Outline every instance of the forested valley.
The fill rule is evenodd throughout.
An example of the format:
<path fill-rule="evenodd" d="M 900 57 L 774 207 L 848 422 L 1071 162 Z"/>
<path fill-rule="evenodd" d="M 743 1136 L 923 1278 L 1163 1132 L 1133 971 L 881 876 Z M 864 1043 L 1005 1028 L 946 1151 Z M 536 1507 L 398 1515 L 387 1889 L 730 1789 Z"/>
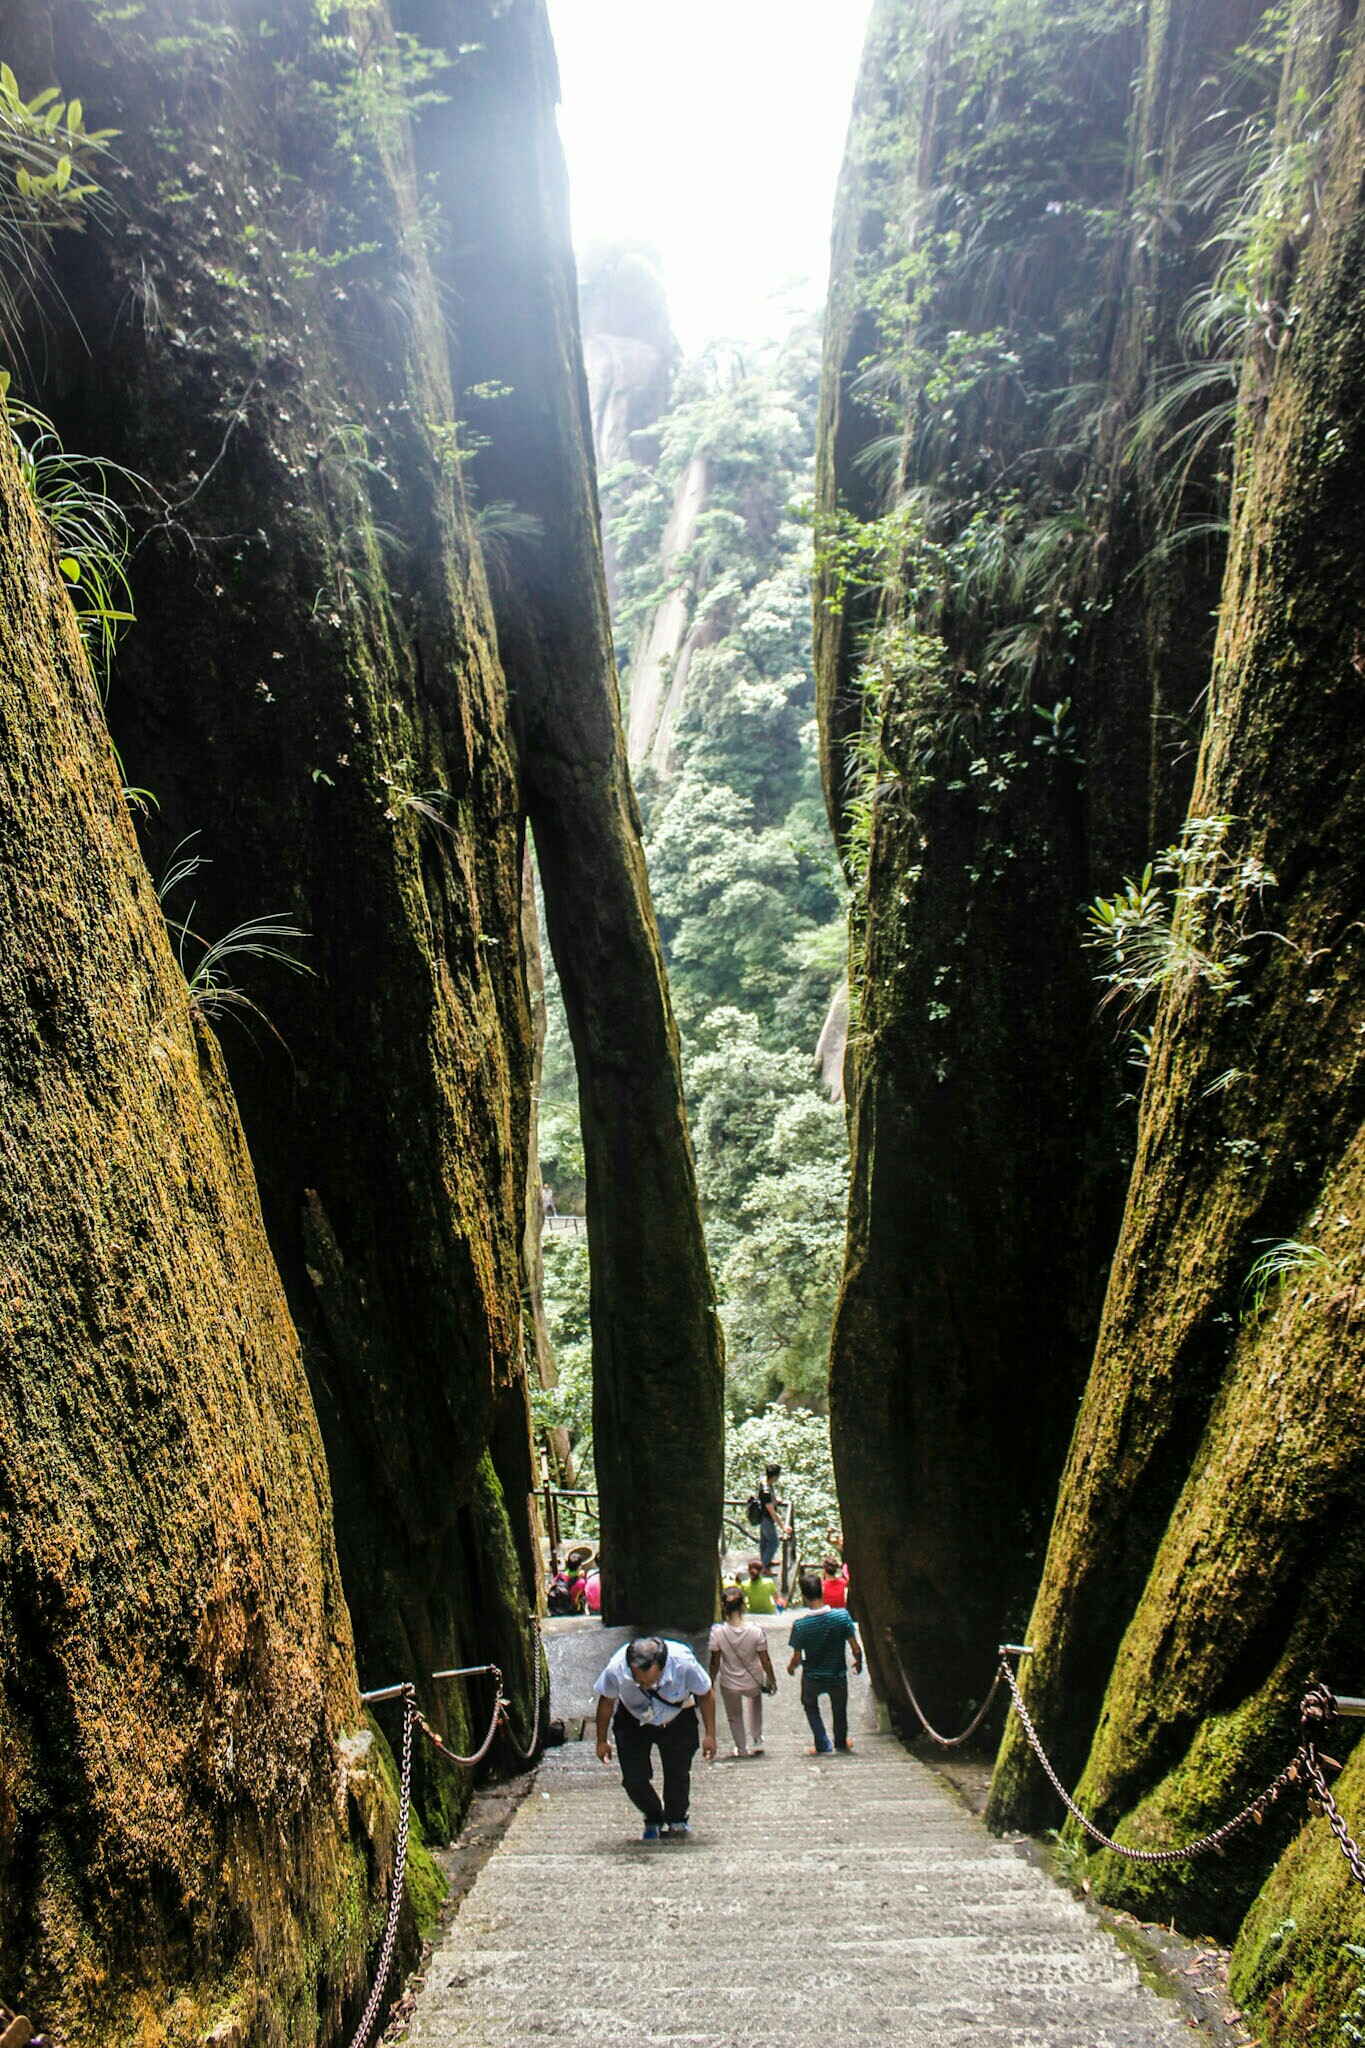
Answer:
<path fill-rule="evenodd" d="M 609 589 L 644 848 L 679 1029 L 701 1204 L 726 1340 L 730 1490 L 748 1491 L 765 1458 L 781 1458 L 817 1542 L 837 1515 L 824 1416 L 830 1326 L 842 1260 L 847 1148 L 842 1102 L 845 885 L 832 854 L 820 791 L 811 635 L 811 501 L 820 337 L 810 324 L 754 356 L 726 346 L 684 363 L 668 325 L 665 282 L 650 251 L 623 247 L 598 250 L 582 275 L 584 338 L 596 435 Z M 549 1426 L 567 1426 L 582 1476 L 591 1476 L 591 1361 L 585 1236 L 558 1234 L 545 1241 L 546 1301 L 560 1384 L 534 1406 Z M 548 1034 L 539 1105 L 539 1157 L 562 1212 L 582 1209 L 583 1175 L 572 1052 L 552 964 L 547 968 Z"/>
<path fill-rule="evenodd" d="M 1364 2037 L 1365 1769 L 1365 1318 L 1365 40 L 1355 0 L 873 0 L 834 214 L 828 304 L 761 339 L 680 349 L 658 254 L 642 240 L 574 247 L 547 0 L 211 0 L 0 0 L 0 2040 L 90 2048 L 323 2048 L 372 2041 L 447 1901 L 450 1844 L 486 1778 L 558 1813 L 570 1779 L 525 1777 L 567 1733 L 545 1616 L 555 1481 L 591 1490 L 604 1630 L 708 1640 L 731 1497 L 779 1460 L 811 1563 L 840 1525 L 885 1758 L 974 1721 L 987 1826 L 1035 1840 L 1089 1902 L 1224 1948 L 1247 2042 L 1329 2048 Z M 766 1881 L 826 1934 L 839 1873 L 815 1748 L 784 1796 L 811 1847 Z M 629 1896 L 666 1907 L 629 2004 L 655 2011 L 676 1925 L 731 1924 L 621 1863 Z M 905 1985 L 919 1966 L 889 1877 L 877 1897 Z M 473 2027 L 479 1967 L 442 1987 Z"/>

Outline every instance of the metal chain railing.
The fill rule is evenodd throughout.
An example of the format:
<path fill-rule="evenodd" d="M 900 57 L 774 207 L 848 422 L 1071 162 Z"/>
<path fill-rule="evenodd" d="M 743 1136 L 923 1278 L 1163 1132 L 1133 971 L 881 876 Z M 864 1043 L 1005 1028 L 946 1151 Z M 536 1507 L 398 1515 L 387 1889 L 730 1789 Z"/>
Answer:
<path fill-rule="evenodd" d="M 386 1929 L 369 2000 L 352 2041 L 352 2048 L 367 2048 L 391 1967 L 403 1894 L 406 1853 L 409 1824 L 413 1729 L 417 1714 L 415 1685 L 407 1683 L 400 1687 L 386 1690 L 385 1697 L 401 1696 L 405 1705 L 401 1757 L 399 1814 Z"/>
<path fill-rule="evenodd" d="M 1218 1828 L 1178 1848 L 1155 1850 L 1130 1847 L 1105 1834 L 1087 1817 L 1063 1786 L 1042 1745 L 1019 1690 L 1016 1675 L 1004 1657 L 1000 1667 L 1011 1693 L 1013 1706 L 1041 1768 L 1067 1808 L 1088 1836 L 1125 1860 L 1151 1866 L 1166 1866 L 1196 1859 L 1210 1852 L 1222 1852 L 1223 1845 L 1246 1825 L 1264 1820 L 1266 1808 L 1277 1800 L 1281 1791 L 1297 1780 L 1308 1756 L 1308 1746 L 1302 1743 L 1288 1765 L 1254 1800 Z"/>
<path fill-rule="evenodd" d="M 1324 1776 L 1322 1766 L 1340 1769 L 1333 1759 L 1320 1754 L 1311 1736 L 1314 1729 L 1327 1732 L 1340 1709 L 1348 1708 L 1353 1717 L 1364 1718 L 1365 1700 L 1339 1701 L 1325 1685 L 1318 1685 L 1305 1697 L 1302 1707 L 1307 1752 L 1306 1774 L 1313 1789 L 1310 1805 L 1315 1804 L 1327 1820 L 1356 1883 L 1365 1891 L 1365 1856 L 1351 1835 Z"/>
<path fill-rule="evenodd" d="M 924 1732 L 939 1748 L 950 1749 L 963 1745 L 975 1734 L 985 1720 L 993 1704 L 1002 1682 L 1001 1671 L 997 1672 L 984 1702 L 967 1727 L 960 1734 L 946 1738 L 932 1726 L 917 1698 L 894 1641 L 888 1632 L 888 1642 L 910 1705 L 921 1723 Z"/>
<path fill-rule="evenodd" d="M 513 1737 L 508 1719 L 509 1701 L 503 1692 L 501 1668 L 491 1663 L 433 1672 L 435 1680 L 455 1680 L 491 1674 L 495 1681 L 495 1698 L 488 1729 L 480 1746 L 468 1755 L 451 1750 L 417 1707 L 415 1686 L 410 1682 L 360 1694 L 363 1704 L 372 1705 L 401 1698 L 404 1704 L 399 1823 L 386 1929 L 370 1997 L 350 2048 L 367 2048 L 380 2006 L 393 1957 L 402 1897 L 410 1809 L 411 1767 L 414 1728 L 421 1730 L 438 1754 L 449 1762 L 468 1767 L 477 1766 L 489 1753 L 500 1726 L 504 1729 L 509 1747 L 520 1762 L 530 1762 L 535 1755 L 540 1731 L 542 1645 L 538 1614 L 530 1617 L 534 1638 L 535 1709 L 530 1748 L 523 1750 Z"/>
<path fill-rule="evenodd" d="M 1301 1703 L 1301 1741 L 1289 1763 L 1253 1800 L 1217 1828 L 1174 1849 L 1144 1849 L 1121 1843 L 1101 1830 L 1083 1811 L 1064 1786 L 1047 1753 L 1023 1699 L 1011 1658 L 1032 1653 L 1026 1645 L 1002 1645 L 995 1680 L 983 1705 L 963 1733 L 946 1739 L 931 1726 L 920 1705 L 889 1630 L 886 1637 L 909 1702 L 929 1739 L 947 1750 L 963 1744 L 982 1725 L 1002 1683 L 1008 1688 L 1012 1707 L 1042 1771 L 1072 1817 L 1093 1841 L 1126 1861 L 1151 1866 L 1168 1866 L 1223 1852 L 1226 1843 L 1248 1825 L 1262 1823 L 1268 1810 L 1289 1786 L 1302 1782 L 1308 1791 L 1310 1809 L 1326 1817 L 1355 1882 L 1365 1891 L 1365 1855 L 1350 1834 L 1325 1777 L 1323 1766 L 1340 1770 L 1339 1764 L 1319 1751 L 1314 1734 L 1327 1730 L 1335 1717 L 1339 1703 L 1325 1684 L 1313 1687 Z M 1365 1715 L 1365 1700 L 1343 1703 L 1351 1713 Z"/>
<path fill-rule="evenodd" d="M 534 1760 L 538 1747 L 542 1706 L 542 1689 L 541 1668 L 543 1652 L 539 1616 L 533 1612 L 530 1618 L 533 1640 L 532 1680 L 535 1702 L 533 1721 L 528 1747 L 524 1748 L 516 1741 L 508 1717 L 504 1712 L 504 1729 L 508 1747 L 520 1763 L 528 1764 Z"/>
<path fill-rule="evenodd" d="M 468 1767 L 476 1766 L 488 1754 L 508 1704 L 502 1690 L 502 1673 L 497 1665 L 485 1664 L 433 1673 L 433 1679 L 444 1680 L 491 1674 L 495 1677 L 495 1696 L 489 1726 L 482 1742 L 475 1751 L 467 1755 L 453 1751 L 419 1712 L 417 1718 L 419 1726 L 438 1753 L 452 1763 Z"/>

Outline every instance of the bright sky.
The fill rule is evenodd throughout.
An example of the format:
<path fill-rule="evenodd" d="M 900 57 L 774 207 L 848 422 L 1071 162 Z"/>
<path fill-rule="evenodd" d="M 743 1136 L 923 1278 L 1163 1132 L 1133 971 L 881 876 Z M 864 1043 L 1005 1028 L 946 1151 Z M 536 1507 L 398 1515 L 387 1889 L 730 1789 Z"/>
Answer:
<path fill-rule="evenodd" d="M 754 340 L 785 329 L 796 314 L 824 303 L 833 202 L 870 0 L 548 0 L 563 82 L 560 127 L 568 163 L 576 245 L 617 237 L 647 240 L 661 251 L 675 329 L 688 354 L 712 339 Z"/>

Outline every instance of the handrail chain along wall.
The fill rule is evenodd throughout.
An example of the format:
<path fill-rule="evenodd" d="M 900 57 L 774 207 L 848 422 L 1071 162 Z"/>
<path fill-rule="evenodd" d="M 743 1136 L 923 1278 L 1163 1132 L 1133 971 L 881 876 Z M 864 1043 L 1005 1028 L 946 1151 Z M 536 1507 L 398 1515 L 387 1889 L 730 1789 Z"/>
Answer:
<path fill-rule="evenodd" d="M 403 1893 L 409 1820 L 413 1729 L 417 1716 L 415 1685 L 408 1683 L 398 1689 L 405 1705 L 401 1757 L 399 1814 L 386 1929 L 369 1999 L 350 2048 L 367 2048 L 382 1999 L 392 1962 Z"/>
<path fill-rule="evenodd" d="M 1365 1718 L 1365 1701 L 1339 1701 L 1325 1684 L 1314 1685 L 1301 1702 L 1301 1741 L 1285 1768 L 1235 1815 L 1214 1830 L 1176 1848 L 1146 1849 L 1123 1844 L 1102 1831 L 1084 1812 L 1064 1786 L 1045 1749 L 1023 1699 L 1010 1658 L 1033 1653 L 1026 1646 L 1001 1645 L 999 1664 L 987 1698 L 961 1734 L 946 1738 L 932 1727 L 920 1706 L 890 1630 L 886 1637 L 908 1700 L 926 1736 L 939 1747 L 950 1750 L 967 1742 L 983 1723 L 1002 1683 L 1008 1688 L 1011 1704 L 1039 1765 L 1069 1813 L 1093 1841 L 1126 1861 L 1151 1866 L 1170 1866 L 1222 1851 L 1227 1841 L 1249 1824 L 1263 1822 L 1266 1812 L 1293 1783 L 1304 1783 L 1310 1811 L 1326 1817 L 1354 1881 L 1365 1891 L 1365 1855 L 1351 1835 L 1325 1777 L 1323 1767 L 1341 1768 L 1319 1752 L 1314 1735 L 1326 1732 L 1340 1709 Z"/>
<path fill-rule="evenodd" d="M 523 1749 L 512 1734 L 500 1668 L 491 1662 L 432 1673 L 435 1680 L 455 1680 L 491 1674 L 495 1681 L 495 1696 L 488 1729 L 480 1746 L 470 1755 L 452 1751 L 417 1708 L 415 1687 L 410 1681 L 360 1694 L 362 1703 L 369 1706 L 401 1698 L 404 1705 L 399 1823 L 386 1927 L 371 1994 L 350 2048 L 367 2048 L 391 1967 L 402 1899 L 410 1809 L 412 1740 L 414 1728 L 420 1729 L 440 1756 L 449 1762 L 470 1768 L 485 1760 L 501 1724 L 511 1753 L 523 1764 L 533 1761 L 539 1740 L 542 1702 L 541 1674 L 543 1647 L 538 1614 L 529 1617 L 533 1635 L 535 1708 L 529 1748 Z"/>

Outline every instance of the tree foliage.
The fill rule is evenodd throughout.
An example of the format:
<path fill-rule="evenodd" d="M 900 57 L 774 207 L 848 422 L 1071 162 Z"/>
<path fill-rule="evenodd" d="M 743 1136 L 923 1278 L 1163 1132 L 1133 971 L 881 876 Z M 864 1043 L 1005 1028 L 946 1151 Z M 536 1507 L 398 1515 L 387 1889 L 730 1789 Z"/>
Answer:
<path fill-rule="evenodd" d="M 692 593 L 690 666 L 666 772 L 646 766 L 638 775 L 648 866 L 682 1039 L 686 1085 L 706 1226 L 727 1338 L 730 1409 L 737 1422 L 779 1396 L 824 1408 L 829 1332 L 842 1252 L 847 1152 L 843 1114 L 819 1086 L 812 1058 L 822 1022 L 845 966 L 843 898 L 820 798 L 811 650 L 811 529 L 797 507 L 811 485 L 818 336 L 808 329 L 745 361 L 733 349 L 714 350 L 681 371 L 674 404 L 657 428 L 658 465 L 624 464 L 603 477 L 603 496 L 619 572 L 618 649 L 629 688 L 631 649 L 643 644 L 658 606 L 682 579 Z M 585 1244 L 558 1240 L 547 1250 L 546 1305 L 564 1382 L 541 1406 L 568 1428 L 580 1460 L 589 1446 Z M 546 976 L 549 1021 L 541 1099 L 541 1160 L 562 1207 L 578 1207 L 582 1171 L 572 1058 L 553 975 Z M 707 486 L 693 545 L 665 571 L 661 554 L 675 489 L 700 460 Z M 822 1417 L 814 1425 L 829 1458 Z"/>

